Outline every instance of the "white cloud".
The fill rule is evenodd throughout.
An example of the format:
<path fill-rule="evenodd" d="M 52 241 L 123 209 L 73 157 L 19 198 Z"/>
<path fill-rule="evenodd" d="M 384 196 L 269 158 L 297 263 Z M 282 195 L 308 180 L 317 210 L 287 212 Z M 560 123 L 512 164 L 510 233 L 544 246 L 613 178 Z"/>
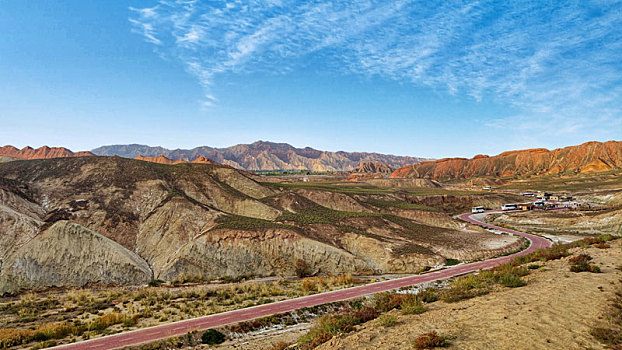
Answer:
<path fill-rule="evenodd" d="M 622 6 L 619 2 L 544 3 L 539 1 L 503 2 L 483 1 L 477 2 L 457 1 L 445 2 L 346 0 L 304 2 L 288 0 L 274 1 L 179 1 L 161 0 L 157 6 L 144 9 L 133 9 L 133 28 L 148 41 L 158 45 L 165 54 L 180 60 L 209 93 L 216 76 L 256 71 L 283 73 L 312 62 L 321 62 L 321 68 L 343 74 L 360 74 L 381 77 L 446 91 L 450 94 L 469 96 L 476 101 L 491 100 L 507 104 L 521 111 L 518 115 L 488 122 L 488 126 L 516 125 L 517 130 L 536 130 L 551 126 L 558 133 L 573 134 L 589 127 L 597 128 L 591 120 L 597 118 L 602 123 L 619 126 L 622 119 Z M 206 98 L 210 105 L 215 99 Z"/>

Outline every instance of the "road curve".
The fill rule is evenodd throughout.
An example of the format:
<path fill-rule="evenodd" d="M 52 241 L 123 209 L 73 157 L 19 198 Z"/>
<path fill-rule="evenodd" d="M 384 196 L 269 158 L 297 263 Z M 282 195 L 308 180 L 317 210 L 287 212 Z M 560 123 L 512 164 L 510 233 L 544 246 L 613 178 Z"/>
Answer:
<path fill-rule="evenodd" d="M 345 300 L 394 289 L 448 278 L 482 269 L 488 269 L 510 260 L 514 257 L 530 253 L 539 248 L 547 248 L 552 242 L 542 237 L 496 226 L 481 222 L 473 218 L 476 214 L 467 213 L 459 216 L 460 219 L 470 223 L 525 237 L 532 242 L 529 248 L 515 254 L 457 266 L 438 271 L 391 280 L 298 298 L 210 315 L 117 334 L 75 343 L 57 346 L 52 349 L 87 349 L 102 350 L 119 348 L 125 346 L 134 345 L 185 334 L 191 331 L 207 329 L 254 319 L 275 314 L 323 304 Z M 485 213 L 492 213 L 498 211 L 489 211 Z"/>

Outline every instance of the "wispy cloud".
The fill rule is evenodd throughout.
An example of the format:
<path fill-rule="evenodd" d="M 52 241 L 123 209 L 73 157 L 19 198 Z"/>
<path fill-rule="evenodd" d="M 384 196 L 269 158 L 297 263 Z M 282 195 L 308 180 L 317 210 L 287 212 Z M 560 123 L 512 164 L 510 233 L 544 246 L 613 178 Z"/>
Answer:
<path fill-rule="evenodd" d="M 510 2 L 492 1 L 456 1 L 446 2 L 346 0 L 304 2 L 287 0 L 174 1 L 160 0 L 155 7 L 132 10 L 134 30 L 156 45 L 161 53 L 180 60 L 205 88 L 207 105 L 216 101 L 209 91 L 217 76 L 261 71 L 283 73 L 312 62 L 321 62 L 324 69 L 343 74 L 359 74 L 392 79 L 472 98 L 476 101 L 486 99 L 507 104 L 522 111 L 518 116 L 489 121 L 490 127 L 505 127 L 510 124 L 519 129 L 538 129 L 547 124 L 558 133 L 576 133 L 596 119 L 604 125 L 619 125 L 622 117 L 622 6 L 619 2 L 599 1 L 551 2 L 533 1 Z"/>

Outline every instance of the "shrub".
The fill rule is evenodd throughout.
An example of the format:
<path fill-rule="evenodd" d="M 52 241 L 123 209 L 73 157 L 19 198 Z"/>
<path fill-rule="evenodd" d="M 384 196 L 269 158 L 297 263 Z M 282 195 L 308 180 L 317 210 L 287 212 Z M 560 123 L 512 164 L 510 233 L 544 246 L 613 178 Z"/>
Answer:
<path fill-rule="evenodd" d="M 367 306 L 355 311 L 354 312 L 354 317 L 358 319 L 360 323 L 363 323 L 374 319 L 378 317 L 379 313 L 372 307 Z"/>
<path fill-rule="evenodd" d="M 214 329 L 209 329 L 203 333 L 201 337 L 201 340 L 203 344 L 214 345 L 223 343 L 225 340 L 225 335 L 222 333 Z"/>
<path fill-rule="evenodd" d="M 526 267 L 531 270 L 540 269 L 538 268 L 542 267 L 541 265 L 537 264 L 531 264 Z"/>
<path fill-rule="evenodd" d="M 431 303 L 436 301 L 439 300 L 438 292 L 437 292 L 436 288 L 429 288 L 425 290 L 417 294 L 417 295 L 423 302 L 427 303 Z"/>
<path fill-rule="evenodd" d="M 601 271 L 599 267 L 588 263 L 588 262 L 584 261 L 580 261 L 575 263 L 571 264 L 570 269 L 571 272 L 585 272 L 600 273 Z"/>
<path fill-rule="evenodd" d="M 269 349 L 272 350 L 283 350 L 287 348 L 290 344 L 282 341 L 272 345 Z"/>
<path fill-rule="evenodd" d="M 134 315 L 130 316 L 116 312 L 113 312 L 99 317 L 90 323 L 88 329 L 94 331 L 100 332 L 104 330 L 113 325 L 121 323 L 125 326 L 128 327 L 136 324 L 140 315 Z"/>
<path fill-rule="evenodd" d="M 581 254 L 571 258 L 568 260 L 571 264 L 576 263 L 583 262 L 587 262 L 593 259 L 592 258 L 590 255 L 585 254 Z"/>
<path fill-rule="evenodd" d="M 526 285 L 526 282 L 524 281 L 517 275 L 509 273 L 505 273 L 499 277 L 499 283 L 504 286 L 512 288 L 519 287 Z"/>
<path fill-rule="evenodd" d="M 394 315 L 386 314 L 382 314 L 378 319 L 378 323 L 380 326 L 387 327 L 391 327 L 397 324 L 397 317 Z"/>
<path fill-rule="evenodd" d="M 24 329 L 5 328 L 0 330 L 0 348 L 8 348 L 19 345 L 29 342 L 33 335 L 33 331 Z"/>
<path fill-rule="evenodd" d="M 310 269 L 308 265 L 305 261 L 301 259 L 297 259 L 295 266 L 295 271 L 296 275 L 300 278 L 302 278 L 310 276 Z"/>
<path fill-rule="evenodd" d="M 461 261 L 457 259 L 447 258 L 445 264 L 447 266 L 453 266 L 459 264 Z"/>
<path fill-rule="evenodd" d="M 586 254 L 580 254 L 569 259 L 570 264 L 570 272 L 585 272 L 600 273 L 601 271 L 599 267 L 591 264 L 589 262 L 593 258 Z"/>
<path fill-rule="evenodd" d="M 608 244 L 604 243 L 597 243 L 599 244 L 594 244 L 593 246 L 600 249 L 606 249 L 612 247 Z"/>
<path fill-rule="evenodd" d="M 76 328 L 75 327 L 63 322 L 59 322 L 55 323 L 48 323 L 43 325 L 36 330 L 33 339 L 38 341 L 42 341 L 50 339 L 60 339 L 65 337 L 76 332 Z"/>
<path fill-rule="evenodd" d="M 423 313 L 428 310 L 427 309 L 423 303 L 419 298 L 405 298 L 400 305 L 401 310 L 403 314 L 419 314 Z"/>
<path fill-rule="evenodd" d="M 151 280 L 148 285 L 152 287 L 157 287 L 164 283 L 164 281 L 157 279 L 153 279 L 155 280 Z"/>
<path fill-rule="evenodd" d="M 374 296 L 374 307 L 377 311 L 381 312 L 385 312 L 399 307 L 402 301 L 406 294 L 400 294 L 393 292 L 382 292 L 384 293 L 379 293 Z"/>
<path fill-rule="evenodd" d="M 614 345 L 622 343 L 622 334 L 618 331 L 612 329 L 604 328 L 595 328 L 590 331 L 591 335 L 600 342 L 607 345 Z"/>
<path fill-rule="evenodd" d="M 342 333 L 348 333 L 354 330 L 354 326 L 372 319 L 378 316 L 377 312 L 374 308 L 365 307 L 355 311 L 346 306 L 339 314 L 333 315 L 325 315 L 319 318 L 314 326 L 310 329 L 309 333 L 305 334 L 299 339 L 298 343 L 302 349 L 307 349 L 315 347 L 329 340 L 335 335 Z"/>
<path fill-rule="evenodd" d="M 569 255 L 568 249 L 570 245 L 559 244 L 561 243 L 554 243 L 551 247 L 544 249 L 538 249 L 532 253 L 514 258 L 509 264 L 516 266 L 537 261 L 547 261 L 559 259 L 565 257 Z"/>
<path fill-rule="evenodd" d="M 469 289 L 464 286 L 460 285 L 453 285 L 441 293 L 440 299 L 446 302 L 451 303 L 456 302 L 467 299 L 486 294 L 489 292 L 489 289 L 481 288 Z"/>
<path fill-rule="evenodd" d="M 416 349 L 428 349 L 438 347 L 445 347 L 449 346 L 449 340 L 444 336 L 440 335 L 435 331 L 423 334 L 419 336 L 415 339 L 414 345 Z"/>

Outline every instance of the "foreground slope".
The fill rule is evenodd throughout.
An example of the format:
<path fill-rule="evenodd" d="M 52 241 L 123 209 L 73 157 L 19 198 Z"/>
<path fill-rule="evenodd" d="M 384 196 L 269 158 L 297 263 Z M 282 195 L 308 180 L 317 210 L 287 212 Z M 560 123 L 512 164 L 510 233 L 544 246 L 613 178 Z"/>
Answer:
<path fill-rule="evenodd" d="M 450 338 L 449 349 L 603 349 L 616 347 L 606 347 L 590 334 L 594 328 L 606 326 L 615 320 L 608 319 L 612 302 L 620 292 L 622 273 L 619 266 L 622 256 L 622 241 L 616 240 L 609 249 L 587 248 L 574 248 L 574 255 L 587 254 L 593 257 L 592 264 L 600 267 L 602 273 L 569 272 L 569 258 L 538 263 L 542 267 L 531 272 L 526 278 L 527 285 L 519 288 L 497 289 L 486 295 L 454 303 L 437 302 L 428 305 L 429 311 L 419 315 L 403 315 L 395 310 L 390 313 L 398 318 L 394 327 L 383 327 L 375 321 L 367 323 L 357 331 L 341 337 L 336 337 L 317 348 L 322 350 L 335 349 L 412 349 L 415 338 L 422 334 L 435 331 Z"/>
<path fill-rule="evenodd" d="M 622 169 L 622 142 L 614 141 L 602 142 L 589 142 L 576 146 L 571 146 L 550 151 L 546 149 L 533 149 L 505 152 L 495 156 L 479 155 L 471 159 L 459 158 L 450 158 L 426 162 L 401 168 L 392 173 L 391 178 L 426 178 L 445 181 L 450 180 L 483 177 L 521 177 L 545 175 L 566 175 L 587 174 Z"/>

